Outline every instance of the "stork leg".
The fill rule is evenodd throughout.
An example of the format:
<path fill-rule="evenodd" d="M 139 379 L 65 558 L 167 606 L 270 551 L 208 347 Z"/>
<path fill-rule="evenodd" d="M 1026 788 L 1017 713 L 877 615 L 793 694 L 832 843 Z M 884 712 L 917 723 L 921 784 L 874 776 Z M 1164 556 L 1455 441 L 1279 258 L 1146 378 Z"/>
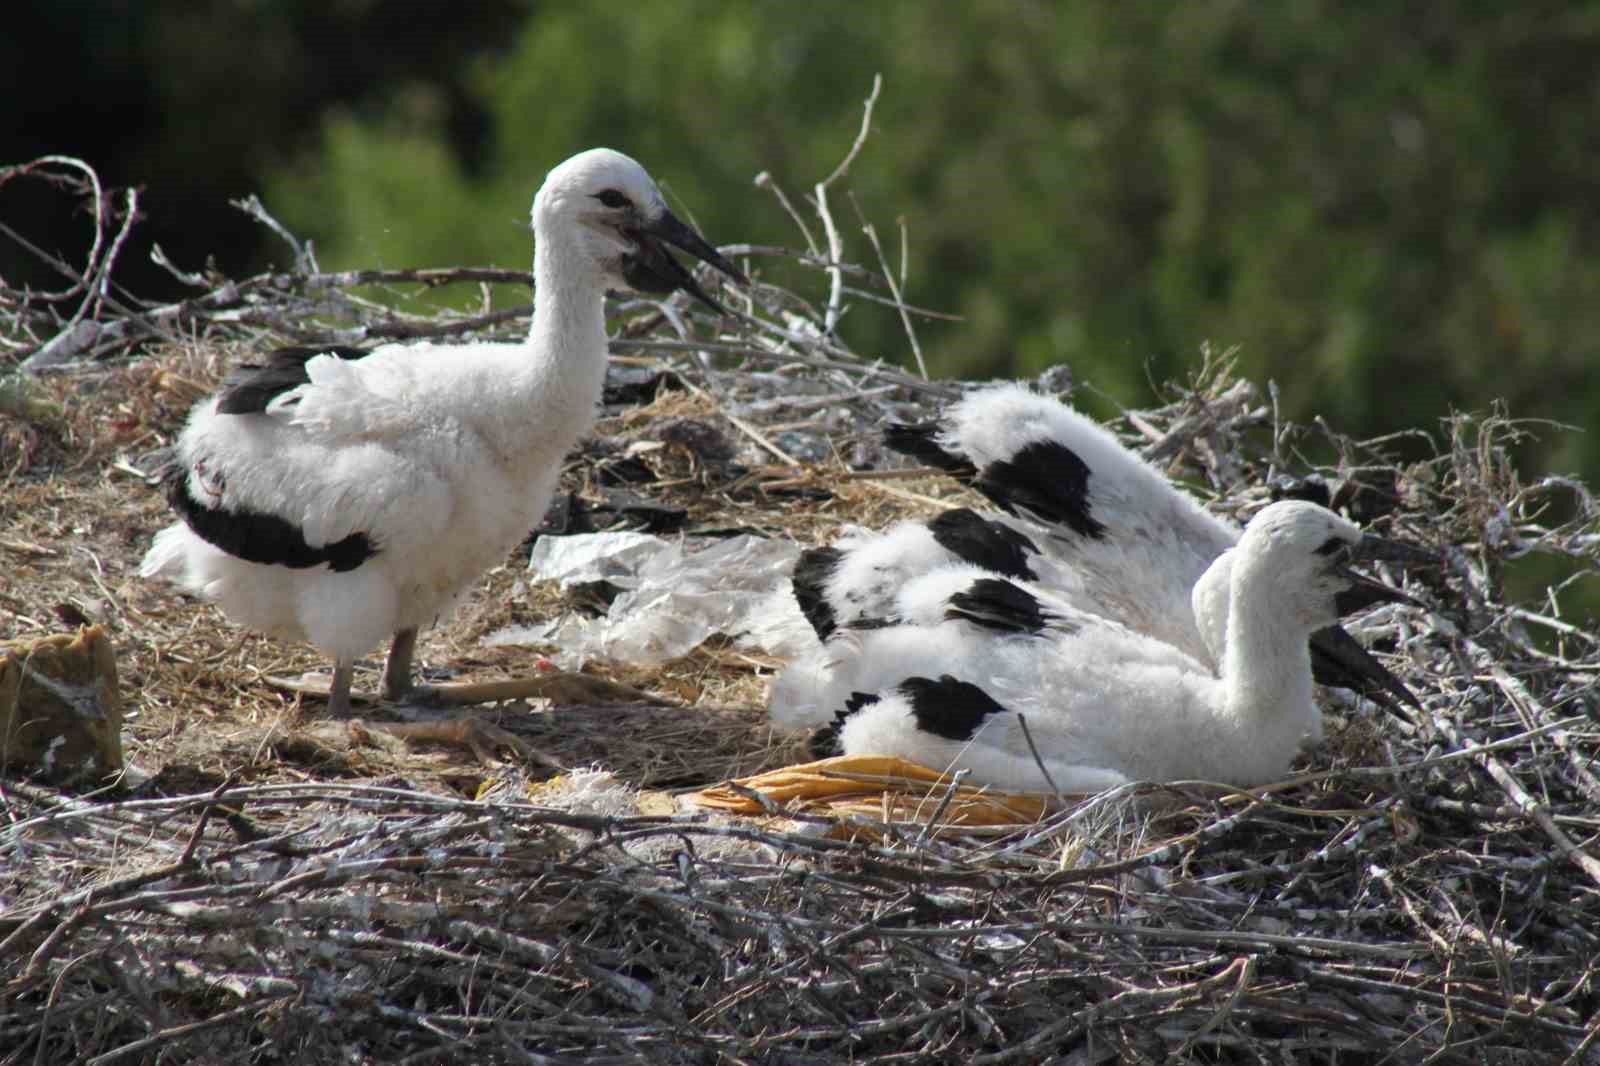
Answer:
<path fill-rule="evenodd" d="M 491 752 L 496 748 L 510 748 L 524 757 L 558 769 L 562 767 L 532 745 L 501 728 L 476 717 L 468 716 L 443 719 L 380 724 L 378 728 L 407 740 L 432 741 L 468 748 L 481 763 L 491 764 L 495 761 Z M 417 626 L 398 630 L 394 635 L 384 671 L 382 696 L 385 700 L 397 703 L 438 702 L 439 691 L 432 686 L 418 685 L 413 676 L 414 658 L 418 632 Z"/>
<path fill-rule="evenodd" d="M 381 724 L 377 727 L 403 739 L 439 742 L 468 748 L 482 764 L 495 763 L 493 752 L 495 748 L 509 748 L 525 758 L 555 769 L 564 769 L 563 765 L 522 739 L 499 727 L 474 716 L 462 716 L 446 719 Z M 415 626 L 395 632 L 384 671 L 383 698 L 396 703 L 423 700 L 434 702 L 477 702 L 440 700 L 441 693 L 435 687 L 416 684 L 413 678 L 413 662 L 418 631 Z"/>
<path fill-rule="evenodd" d="M 417 688 L 412 675 L 414 654 L 418 631 L 416 626 L 396 631 L 386 663 L 383 681 L 383 695 L 385 699 L 398 702 L 414 694 Z"/>
<path fill-rule="evenodd" d="M 351 711 L 351 692 L 354 664 L 353 659 L 341 658 L 336 661 L 328 698 L 328 711 L 331 716 L 347 717 Z"/>

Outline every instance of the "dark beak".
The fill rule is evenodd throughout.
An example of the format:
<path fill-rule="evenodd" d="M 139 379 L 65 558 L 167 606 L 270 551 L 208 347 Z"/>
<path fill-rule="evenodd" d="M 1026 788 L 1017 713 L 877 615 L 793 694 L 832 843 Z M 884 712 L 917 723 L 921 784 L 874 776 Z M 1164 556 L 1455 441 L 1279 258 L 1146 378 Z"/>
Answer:
<path fill-rule="evenodd" d="M 1314 633 L 1310 640 L 1313 674 L 1319 683 L 1352 689 L 1392 711 L 1401 702 L 1421 711 L 1420 703 L 1401 681 L 1379 662 L 1342 626 L 1332 626 Z M 1366 533 L 1358 543 L 1345 551 L 1334 563 L 1349 586 L 1336 596 L 1336 608 L 1340 616 L 1358 613 L 1381 603 L 1401 603 L 1421 607 L 1420 603 L 1399 590 L 1349 569 L 1348 564 L 1362 561 L 1385 560 L 1407 563 L 1438 563 L 1437 556 L 1423 549 Z"/>
<path fill-rule="evenodd" d="M 1335 596 L 1336 610 L 1341 618 L 1356 614 L 1383 603 L 1401 603 L 1419 607 L 1423 605 L 1399 590 L 1351 570 L 1345 570 L 1343 574 L 1350 586 Z"/>
<path fill-rule="evenodd" d="M 1321 684 L 1351 689 L 1392 711 L 1398 702 L 1407 704 L 1420 711 L 1421 704 L 1405 685 L 1364 648 L 1348 631 L 1336 625 L 1315 632 L 1309 640 L 1313 677 Z"/>
<path fill-rule="evenodd" d="M 1341 572 L 1351 585 L 1336 597 L 1336 608 L 1341 618 L 1385 602 L 1424 606 L 1404 593 L 1347 568 Z M 1359 542 L 1348 551 L 1344 561 L 1351 563 L 1382 560 L 1404 563 L 1438 565 L 1439 559 L 1434 553 L 1411 545 L 1370 534 L 1364 534 Z"/>
<path fill-rule="evenodd" d="M 1381 560 L 1428 565 L 1439 565 L 1441 560 L 1438 554 L 1423 548 L 1371 534 L 1365 533 L 1351 551 L 1352 562 Z"/>
<path fill-rule="evenodd" d="M 624 257 L 623 274 L 629 285 L 639 291 L 664 295 L 681 288 L 720 314 L 728 313 L 699 284 L 692 275 L 666 248 L 663 243 L 672 245 L 709 264 L 740 284 L 747 284 L 746 277 L 697 233 L 668 211 L 664 210 L 657 219 L 626 231 L 634 241 L 637 251 Z"/>

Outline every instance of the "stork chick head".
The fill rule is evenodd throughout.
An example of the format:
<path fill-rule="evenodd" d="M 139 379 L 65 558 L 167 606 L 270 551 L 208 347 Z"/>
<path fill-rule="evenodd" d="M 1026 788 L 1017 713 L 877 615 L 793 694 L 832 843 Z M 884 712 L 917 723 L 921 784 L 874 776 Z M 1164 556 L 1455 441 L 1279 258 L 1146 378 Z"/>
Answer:
<path fill-rule="evenodd" d="M 1338 621 L 1340 598 L 1355 588 L 1365 589 L 1371 603 L 1383 599 L 1399 602 L 1413 602 L 1402 593 L 1354 572 L 1350 567 L 1356 560 L 1386 557 L 1391 542 L 1364 536 L 1356 524 L 1312 502 L 1288 500 L 1268 505 L 1252 519 L 1238 545 L 1229 554 L 1236 575 L 1242 566 L 1269 589 L 1271 596 L 1288 606 L 1293 618 L 1313 630 Z"/>
<path fill-rule="evenodd" d="M 607 287 L 628 288 L 661 295 L 681 288 L 718 312 L 723 310 L 665 246 L 670 244 L 709 264 L 742 285 L 747 279 L 701 236 L 671 213 L 653 179 L 638 162 L 615 150 L 597 147 L 569 158 L 551 171 L 533 202 L 533 225 L 540 240 L 558 232 L 570 235 L 599 272 Z"/>

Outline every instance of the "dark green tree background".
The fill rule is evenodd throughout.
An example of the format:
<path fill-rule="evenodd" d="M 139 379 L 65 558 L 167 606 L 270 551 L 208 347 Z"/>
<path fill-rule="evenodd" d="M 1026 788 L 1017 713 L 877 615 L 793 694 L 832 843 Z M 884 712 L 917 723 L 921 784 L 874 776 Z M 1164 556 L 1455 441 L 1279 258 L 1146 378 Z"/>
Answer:
<path fill-rule="evenodd" d="M 20 88 L 7 162 L 37 151 L 77 151 L 111 180 L 146 184 L 156 241 L 191 266 L 207 253 L 241 269 L 274 252 L 240 221 L 204 213 L 250 191 L 317 245 L 324 267 L 527 262 L 527 202 L 548 167 L 579 148 L 606 143 L 640 157 L 716 240 L 795 243 L 797 234 L 751 177 L 764 170 L 797 196 L 834 166 L 852 139 L 873 73 L 886 77 L 872 139 L 848 181 L 864 213 L 888 234 L 902 217 L 910 233 L 910 300 L 965 316 L 922 333 L 936 372 L 964 376 L 1029 374 L 1058 361 L 1126 403 L 1194 363 L 1200 341 L 1241 348 L 1244 373 L 1279 382 L 1289 415 L 1321 414 L 1349 433 L 1435 427 L 1440 414 L 1508 399 L 1513 413 L 1587 426 L 1600 404 L 1600 3 L 1199 2 L 725 3 L 699 0 L 643 5 L 498 2 L 444 7 L 372 0 L 123 4 L 54 1 L 19 17 L 0 50 Z M 1600 479 L 1600 445 L 1591 435 L 1555 434 L 1528 461 Z M 903 362 L 907 348 L 892 315 L 856 315 L 843 327 L 858 350 Z"/>

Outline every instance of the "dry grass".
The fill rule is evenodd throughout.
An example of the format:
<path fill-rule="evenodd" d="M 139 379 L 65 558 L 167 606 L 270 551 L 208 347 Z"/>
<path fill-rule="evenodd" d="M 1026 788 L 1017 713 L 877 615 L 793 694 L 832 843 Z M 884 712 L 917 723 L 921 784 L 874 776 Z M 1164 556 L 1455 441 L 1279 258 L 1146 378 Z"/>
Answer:
<path fill-rule="evenodd" d="M 174 765 L 251 782 L 297 781 L 306 773 L 372 780 L 397 774 L 422 784 L 442 774 L 460 781 L 459 753 L 385 745 L 333 757 L 326 742 L 309 746 L 295 738 L 316 720 L 318 700 L 273 687 L 267 680 L 329 668 L 314 648 L 282 645 L 232 626 L 215 610 L 136 577 L 139 559 L 156 531 L 172 519 L 163 499 L 135 473 L 151 467 L 150 449 L 171 439 L 190 403 L 220 381 L 224 354 L 189 347 L 157 349 L 133 364 L 42 379 L 40 387 L 58 416 L 46 422 L 6 422 L 12 435 L 31 434 L 35 444 L 5 481 L 2 552 L 9 579 L 0 597 L 9 615 L 0 637 L 23 638 L 58 632 L 70 612 L 114 629 L 123 683 L 135 695 L 126 734 L 129 763 L 149 773 Z M 501 708 L 496 719 L 568 766 L 603 762 L 630 780 L 649 787 L 702 785 L 766 768 L 762 753 L 774 744 L 766 725 L 758 656 L 708 644 L 682 659 L 648 669 L 613 663 L 604 676 L 647 690 L 674 707 L 629 707 L 626 727 L 605 707 L 534 709 L 525 704 Z M 484 577 L 460 609 L 424 637 L 418 657 L 434 675 L 481 682 L 529 674 L 538 658 L 525 648 L 483 646 L 482 637 L 507 625 L 528 623 L 574 608 L 552 584 L 527 581 L 525 546 Z M 812 506 L 763 506 L 758 492 L 725 492 L 733 478 L 693 469 L 694 458 L 681 450 L 662 449 L 645 457 L 665 487 L 649 493 L 661 503 L 687 511 L 689 528 L 787 524 L 826 531 L 839 520 Z M 624 409 L 595 428 L 610 450 L 650 435 L 662 421 L 716 415 L 705 397 L 672 390 L 650 404 Z M 577 496 L 599 502 L 596 473 L 605 457 L 590 454 L 571 463 L 564 485 Z M 362 678 L 374 689 L 381 660 L 373 658 Z"/>
<path fill-rule="evenodd" d="M 245 349 L 293 334 L 305 287 L 259 282 L 244 326 L 197 302 L 186 314 L 192 336 L 40 378 L 0 418 L 0 637 L 56 632 L 62 606 L 114 629 L 128 706 L 127 758 L 152 777 L 137 790 L 80 794 L 14 778 L 0 782 L 0 1063 L 65 1062 L 1242 1062 L 1593 1062 L 1600 1047 L 1596 697 L 1600 644 L 1588 620 L 1561 617 L 1561 593 L 1510 603 L 1505 573 L 1533 557 L 1577 581 L 1600 571 L 1595 502 L 1571 482 L 1524 483 L 1505 457 L 1520 427 L 1501 415 L 1456 420 L 1426 439 L 1361 445 L 1318 427 L 1288 427 L 1219 361 L 1119 428 L 1230 513 L 1259 504 L 1271 476 L 1318 466 L 1337 481 L 1384 488 L 1351 502 L 1375 528 L 1441 550 L 1445 565 L 1406 578 L 1429 612 L 1380 611 L 1360 631 L 1422 698 L 1425 712 L 1389 718 L 1328 693 L 1328 740 L 1288 783 L 1247 793 L 1161 789 L 1111 796 L 999 832 L 932 823 L 913 806 L 849 840 L 831 836 L 835 814 L 746 819 L 681 812 L 658 795 L 786 764 L 795 748 L 769 735 L 761 710 L 769 659 L 715 642 L 661 668 L 606 667 L 607 676 L 664 697 L 669 707 L 501 707 L 497 721 L 571 765 L 603 764 L 615 780 L 578 774 L 544 785 L 545 771 L 385 740 L 265 681 L 325 666 L 313 652 L 247 635 L 133 572 L 166 511 L 139 476 L 197 396 Z M 648 306 L 615 308 L 629 352 L 651 349 L 684 386 L 611 412 L 565 474 L 568 489 L 599 503 L 606 465 L 629 447 L 656 479 L 628 491 L 684 511 L 689 529 L 751 528 L 818 544 L 848 521 L 876 527 L 956 498 L 937 478 L 868 478 L 845 465 L 888 415 L 927 413 L 927 390 L 855 358 L 821 333 L 779 332 L 780 311 L 823 324 L 830 304 L 760 287 L 738 327 L 693 317 L 683 336 Z M 424 664 L 481 680 L 527 671 L 529 652 L 480 645 L 484 633 L 573 606 L 550 587 L 528 586 L 518 551 L 419 649 Z M 685 418 L 717 430 L 732 457 L 681 443 Z M 41 322 L 10 303 L 15 338 Z M 790 466 L 775 453 L 804 447 L 823 458 Z M 349 300 L 357 321 L 392 321 Z"/>

